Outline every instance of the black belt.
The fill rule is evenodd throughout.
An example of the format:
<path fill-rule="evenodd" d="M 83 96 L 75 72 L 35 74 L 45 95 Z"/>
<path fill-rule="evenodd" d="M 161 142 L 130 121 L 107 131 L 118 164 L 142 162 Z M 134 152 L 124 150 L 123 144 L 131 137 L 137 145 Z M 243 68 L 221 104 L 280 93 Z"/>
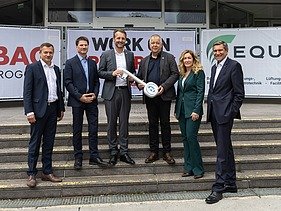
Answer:
<path fill-rule="evenodd" d="M 56 101 L 52 102 L 47 102 L 47 105 L 50 106 L 58 102 Z"/>
<path fill-rule="evenodd" d="M 126 89 L 128 87 L 126 86 L 116 86 L 115 88 L 119 90 L 122 89 Z"/>

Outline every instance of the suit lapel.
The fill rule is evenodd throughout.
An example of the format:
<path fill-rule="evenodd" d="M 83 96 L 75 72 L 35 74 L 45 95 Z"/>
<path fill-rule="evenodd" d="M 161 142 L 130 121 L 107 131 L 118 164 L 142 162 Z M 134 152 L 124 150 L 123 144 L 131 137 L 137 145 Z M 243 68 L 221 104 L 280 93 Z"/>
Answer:
<path fill-rule="evenodd" d="M 115 71 L 117 69 L 116 58 L 115 51 L 113 48 L 110 53 L 112 55 L 109 55 L 111 59 L 114 69 Z"/>
<path fill-rule="evenodd" d="M 162 54 L 164 53 L 161 53 L 160 62 L 160 79 L 162 74 L 164 68 L 163 68 L 165 63 L 166 57 Z"/>
<path fill-rule="evenodd" d="M 39 71 L 42 76 L 43 79 L 45 84 L 47 85 L 47 81 L 43 66 L 42 65 L 41 61 L 38 61 Z"/>
<path fill-rule="evenodd" d="M 214 89 L 216 88 L 219 83 L 220 85 L 220 81 L 223 76 L 227 70 L 228 62 L 229 64 L 229 59 L 227 58 L 218 76 L 216 82 Z"/>
<path fill-rule="evenodd" d="M 81 72 L 82 70 L 83 75 L 85 80 L 87 80 L 84 69 L 78 56 L 79 55 L 76 55 L 76 59 L 77 61 L 76 62 L 80 70 Z"/>

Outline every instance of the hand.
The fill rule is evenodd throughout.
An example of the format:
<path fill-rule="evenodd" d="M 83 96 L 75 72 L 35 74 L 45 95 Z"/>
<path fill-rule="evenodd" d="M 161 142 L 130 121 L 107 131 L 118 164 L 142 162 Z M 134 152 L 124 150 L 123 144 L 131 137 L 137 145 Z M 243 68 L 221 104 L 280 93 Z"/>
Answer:
<path fill-rule="evenodd" d="M 191 115 L 192 121 L 195 121 L 199 119 L 199 115 L 197 113 L 193 112 L 192 113 Z"/>
<path fill-rule="evenodd" d="M 119 69 L 117 69 L 111 73 L 113 74 L 112 75 L 116 77 L 121 77 L 123 73 L 123 71 Z"/>
<path fill-rule="evenodd" d="M 57 118 L 57 121 L 61 121 L 62 120 L 64 116 L 64 112 L 62 110 L 61 113 L 60 117 Z"/>
<path fill-rule="evenodd" d="M 80 99 L 81 102 L 86 103 L 92 103 L 93 101 L 96 97 L 94 93 L 86 93 L 88 94 L 83 94 Z"/>
<path fill-rule="evenodd" d="M 36 122 L 36 119 L 34 114 L 27 116 L 27 119 L 30 124 L 32 124 Z"/>
<path fill-rule="evenodd" d="M 161 84 L 158 88 L 158 92 L 157 95 L 161 95 L 164 91 L 163 85 L 162 87 Z"/>
<path fill-rule="evenodd" d="M 138 85 L 137 85 L 140 90 L 144 89 L 145 85 L 139 83 Z"/>

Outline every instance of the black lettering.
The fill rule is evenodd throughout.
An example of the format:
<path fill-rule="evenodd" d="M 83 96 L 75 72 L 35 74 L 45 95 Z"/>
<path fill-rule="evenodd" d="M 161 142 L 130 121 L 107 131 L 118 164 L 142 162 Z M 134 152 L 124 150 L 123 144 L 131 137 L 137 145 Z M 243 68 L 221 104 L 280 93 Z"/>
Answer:
<path fill-rule="evenodd" d="M 131 40 L 128 38 L 127 37 L 125 46 L 127 50 L 131 51 L 130 44 L 131 44 Z"/>
<path fill-rule="evenodd" d="M 135 39 L 137 38 L 133 38 L 133 42 L 132 47 L 133 51 L 136 51 L 137 47 L 139 51 L 143 51 L 143 49 L 140 44 L 140 42 L 144 39 L 142 38 L 138 38 L 138 40 Z"/>
<path fill-rule="evenodd" d="M 262 46 L 254 46 L 250 48 L 250 55 L 255 58 L 264 58 L 265 51 Z M 256 48 L 259 52 L 260 50 L 260 53 L 258 54 L 256 54 L 253 52 Z"/>
<path fill-rule="evenodd" d="M 15 78 L 20 79 L 18 78 L 22 78 L 23 74 L 23 73 L 21 70 L 17 70 L 14 75 L 15 75 Z"/>
<path fill-rule="evenodd" d="M 245 46 L 234 46 L 234 58 L 243 58 L 247 57 L 245 55 L 245 51 L 244 53 Z"/>
<path fill-rule="evenodd" d="M 170 38 L 167 38 L 165 43 L 163 39 L 162 38 L 163 46 L 167 51 L 170 51 Z"/>
<path fill-rule="evenodd" d="M 1 69 L 0 73 L 0 77 L 3 79 L 4 78 L 3 75 L 4 73 Z"/>
<path fill-rule="evenodd" d="M 10 79 L 13 77 L 13 72 L 10 70 L 9 70 L 5 72 L 5 78 Z"/>
<path fill-rule="evenodd" d="M 95 51 L 99 51 L 100 47 L 102 50 L 103 51 L 107 50 L 106 49 L 106 47 L 108 43 L 109 38 L 107 36 L 104 40 L 104 42 L 102 38 L 99 38 L 97 42 L 96 38 L 92 37 L 93 44 L 94 48 Z"/>
<path fill-rule="evenodd" d="M 281 56 L 281 47 L 279 44 L 278 49 L 278 54 L 277 55 L 273 55 L 272 50 L 272 46 L 269 46 L 269 55 L 274 58 L 277 58 Z"/>

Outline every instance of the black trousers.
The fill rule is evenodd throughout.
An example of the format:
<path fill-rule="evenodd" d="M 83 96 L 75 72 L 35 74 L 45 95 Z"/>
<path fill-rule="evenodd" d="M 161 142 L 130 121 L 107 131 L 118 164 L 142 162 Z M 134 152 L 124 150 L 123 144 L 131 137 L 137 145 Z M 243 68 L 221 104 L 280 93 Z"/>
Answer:
<path fill-rule="evenodd" d="M 31 124 L 30 138 L 28 152 L 28 168 L 27 175 L 36 175 L 38 171 L 36 166 L 37 166 L 42 136 L 43 136 L 42 151 L 42 172 L 45 174 L 49 174 L 53 173 L 52 166 L 52 156 L 55 136 L 56 132 L 57 122 L 57 101 L 47 106 L 46 113 L 42 118 L 36 118 L 36 122 L 33 124 Z"/>
<path fill-rule="evenodd" d="M 161 97 L 159 96 L 158 96 L 154 98 L 145 97 L 145 101 L 148 114 L 149 128 L 149 143 L 151 152 L 159 153 L 159 122 L 160 120 L 161 132 L 161 136 L 163 149 L 163 153 L 166 153 L 171 151 L 171 134 L 170 119 L 170 115 L 171 101 L 163 101 Z"/>
<path fill-rule="evenodd" d="M 82 146 L 82 135 L 83 121 L 84 111 L 86 114 L 88 125 L 88 140 L 89 146 L 90 158 L 94 158 L 99 157 L 98 150 L 98 108 L 96 104 L 87 104 L 85 103 L 81 105 L 83 106 L 77 107 L 72 107 L 73 123 L 73 137 L 74 157 L 77 158 L 81 158 L 83 157 Z"/>
<path fill-rule="evenodd" d="M 236 185 L 236 170 L 235 165 L 234 154 L 231 139 L 231 132 L 233 125 L 233 119 L 230 121 L 224 124 L 219 124 L 217 121 L 213 112 L 211 112 L 211 124 L 216 144 L 217 152 L 216 169 L 215 176 L 216 180 L 214 184 L 213 185 L 212 190 L 216 192 L 220 192 L 223 191 L 225 185 Z"/>

